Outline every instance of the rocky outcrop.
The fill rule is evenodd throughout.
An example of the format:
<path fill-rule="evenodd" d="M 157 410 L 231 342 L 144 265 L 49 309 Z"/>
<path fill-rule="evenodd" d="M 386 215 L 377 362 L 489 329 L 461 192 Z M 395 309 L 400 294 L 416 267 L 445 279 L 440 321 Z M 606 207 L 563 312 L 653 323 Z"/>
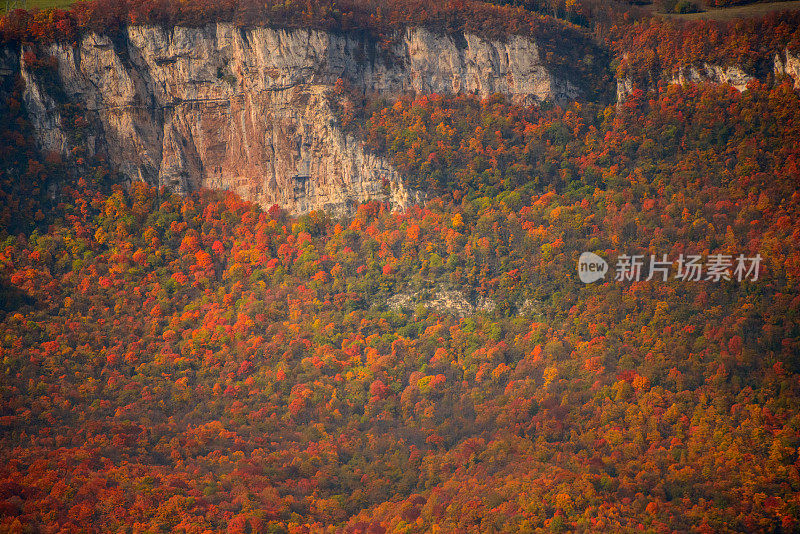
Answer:
<path fill-rule="evenodd" d="M 395 311 L 410 310 L 420 305 L 445 313 L 449 313 L 461 317 L 469 316 L 479 313 L 491 313 L 496 307 L 496 303 L 490 299 L 480 296 L 476 301 L 472 302 L 460 290 L 438 287 L 431 296 L 424 293 L 398 293 L 389 298 L 386 303 L 389 308 Z"/>
<path fill-rule="evenodd" d="M 668 79 L 668 84 L 700 84 L 704 83 L 719 84 L 727 84 L 742 92 L 747 89 L 747 84 L 755 78 L 738 67 L 732 66 L 725 67 L 718 65 L 704 63 L 700 65 L 690 65 L 677 68 L 671 73 L 663 73 L 664 78 Z M 634 91 L 637 85 L 630 77 L 616 79 L 617 86 L 616 91 L 617 102 L 623 102 L 630 93 Z M 638 86 L 644 89 L 655 89 L 657 82 L 657 76 L 655 76 L 648 81 Z"/>
<path fill-rule="evenodd" d="M 632 79 L 627 77 L 625 78 L 616 78 L 616 99 L 617 103 L 624 102 L 627 96 L 633 91 L 635 87 Z"/>
<path fill-rule="evenodd" d="M 697 84 L 702 83 L 727 84 L 742 92 L 746 90 L 748 83 L 757 77 L 746 72 L 738 66 L 723 66 L 706 63 L 701 65 L 685 66 L 676 69 L 668 75 L 664 73 L 664 77 L 669 76 L 669 84 Z M 800 55 L 785 50 L 781 53 L 776 53 L 772 61 L 772 71 L 777 76 L 787 76 L 793 79 L 795 89 L 800 89 Z M 623 102 L 627 96 L 636 88 L 636 83 L 629 77 L 616 79 L 616 88 L 617 102 Z M 643 83 L 644 87 L 655 88 L 656 82 L 652 79 L 648 82 Z"/>
<path fill-rule="evenodd" d="M 773 70 L 776 75 L 785 75 L 791 77 L 794 81 L 794 85 L 795 89 L 800 89 L 800 54 L 792 54 L 789 50 L 785 50 L 782 55 L 780 54 L 775 54 L 773 64 Z"/>
<path fill-rule="evenodd" d="M 745 90 L 748 83 L 755 78 L 746 73 L 740 68 L 736 66 L 730 66 L 726 67 L 704 63 L 702 65 L 696 66 L 688 66 L 679 68 L 673 76 L 671 83 L 683 84 L 690 83 L 694 84 L 703 83 L 709 83 L 726 84 L 730 85 L 741 92 Z"/>
<path fill-rule="evenodd" d="M 76 46 L 56 44 L 43 51 L 5 50 L 25 83 L 25 105 L 42 149 L 67 155 L 71 149 L 57 102 L 70 102 L 85 107 L 91 128 L 85 139 L 89 152 L 102 152 L 129 180 L 143 180 L 184 192 L 203 187 L 233 190 L 265 207 L 277 203 L 297 214 L 320 208 L 345 212 L 354 204 L 367 199 L 388 200 L 401 207 L 420 198 L 419 193 L 407 190 L 387 160 L 368 152 L 338 126 L 328 101 L 330 89 L 340 77 L 363 91 L 396 95 L 402 93 L 473 93 L 484 96 L 501 91 L 518 103 L 575 98 L 578 89 L 550 73 L 541 59 L 535 41 L 511 35 L 503 43 L 471 35 L 445 36 L 420 28 L 407 28 L 388 52 L 364 34 L 336 34 L 313 30 L 241 29 L 229 24 L 214 24 L 199 28 L 132 26 L 113 36 L 86 34 Z M 55 58 L 55 66 L 45 72 L 28 64 L 30 52 Z"/>

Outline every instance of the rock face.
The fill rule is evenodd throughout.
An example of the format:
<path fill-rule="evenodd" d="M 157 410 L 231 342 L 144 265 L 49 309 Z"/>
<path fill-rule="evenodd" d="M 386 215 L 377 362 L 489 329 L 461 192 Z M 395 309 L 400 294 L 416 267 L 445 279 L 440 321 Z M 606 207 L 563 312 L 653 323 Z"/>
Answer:
<path fill-rule="evenodd" d="M 754 77 L 746 73 L 738 67 L 734 66 L 723 67 L 723 66 L 705 63 L 699 66 L 691 66 L 680 68 L 677 73 L 673 76 L 671 83 L 685 84 L 688 83 L 711 83 L 726 84 L 730 85 L 742 93 L 745 90 L 747 85 Z"/>
<path fill-rule="evenodd" d="M 481 296 L 476 302 L 470 302 L 462 291 L 454 289 L 447 289 L 443 287 L 437 287 L 434 293 L 427 298 L 423 295 L 418 293 L 398 293 L 389 298 L 386 303 L 389 308 L 395 311 L 410 310 L 420 304 L 444 313 L 450 313 L 459 317 L 471 316 L 477 313 L 491 313 L 496 307 L 496 302 Z"/>
<path fill-rule="evenodd" d="M 276 203 L 297 214 L 320 208 L 341 212 L 366 199 L 388 200 L 400 208 L 420 199 L 420 193 L 407 190 L 388 161 L 366 151 L 356 139 L 340 130 L 329 104 L 329 91 L 340 77 L 363 91 L 396 95 L 402 93 L 474 93 L 485 97 L 498 91 L 521 103 L 539 100 L 565 100 L 578 96 L 575 86 L 550 74 L 541 60 L 536 42 L 514 35 L 501 44 L 472 35 L 442 36 L 421 28 L 407 28 L 390 51 L 382 51 L 373 40 L 362 34 L 334 34 L 315 30 L 241 29 L 227 23 L 196 28 L 132 26 L 113 36 L 89 34 L 76 46 L 56 44 L 35 53 L 55 58 L 55 66 L 45 72 L 30 65 L 30 50 L 1 50 L 0 76 L 19 73 L 25 83 L 24 103 L 42 149 L 66 155 L 71 148 L 56 102 L 74 102 L 85 108 L 92 130 L 85 141 L 90 152 L 101 152 L 128 178 L 167 186 L 180 193 L 203 187 L 231 190 L 266 207 Z"/>
<path fill-rule="evenodd" d="M 749 74 L 737 66 L 729 66 L 725 67 L 707 63 L 700 65 L 689 65 L 677 68 L 671 75 L 664 74 L 669 80 L 669 84 L 697 84 L 701 83 L 728 84 L 741 92 L 745 91 L 749 82 L 755 79 L 754 75 Z M 780 54 L 775 53 L 772 64 L 772 69 L 775 75 L 786 75 L 793 79 L 795 89 L 800 89 L 800 55 L 795 55 L 787 49 Z M 616 92 L 618 102 L 623 102 L 627 96 L 635 89 L 636 85 L 631 78 L 616 78 L 617 87 Z M 651 80 L 649 85 L 656 86 L 655 82 Z"/>
<path fill-rule="evenodd" d="M 741 68 L 734 66 L 725 67 L 718 65 L 704 63 L 700 65 L 690 65 L 677 68 L 671 75 L 664 74 L 669 84 L 700 84 L 704 83 L 719 84 L 727 84 L 742 92 L 747 89 L 747 84 L 756 77 L 745 73 Z M 631 78 L 617 78 L 616 98 L 618 103 L 624 102 L 627 96 L 636 89 L 636 85 Z M 653 88 L 657 85 L 656 81 L 651 79 L 648 85 Z"/>
<path fill-rule="evenodd" d="M 800 54 L 792 54 L 789 50 L 785 50 L 782 58 L 780 54 L 776 54 L 774 58 L 773 66 L 774 73 L 777 75 L 787 75 L 793 79 L 795 89 L 800 89 Z"/>
<path fill-rule="evenodd" d="M 616 78 L 616 100 L 618 104 L 624 102 L 627 96 L 634 91 L 635 87 L 632 78 Z"/>

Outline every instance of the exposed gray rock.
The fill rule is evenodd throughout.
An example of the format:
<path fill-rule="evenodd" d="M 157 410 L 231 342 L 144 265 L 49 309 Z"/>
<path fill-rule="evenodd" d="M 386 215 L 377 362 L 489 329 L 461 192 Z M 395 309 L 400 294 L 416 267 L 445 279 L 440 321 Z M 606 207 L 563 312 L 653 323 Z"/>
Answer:
<path fill-rule="evenodd" d="M 475 303 L 470 301 L 463 292 L 456 290 L 439 287 L 429 299 L 418 293 L 399 293 L 387 299 L 387 306 L 391 309 L 397 311 L 422 305 L 441 312 L 450 313 L 462 317 L 473 315 L 477 313 L 491 313 L 496 307 L 496 302 L 481 296 Z"/>
<path fill-rule="evenodd" d="M 619 103 L 624 102 L 626 97 L 634 90 L 634 86 L 633 82 L 631 78 L 617 78 L 616 83 L 616 101 Z"/>
<path fill-rule="evenodd" d="M 533 299 L 527 298 L 518 306 L 517 313 L 518 316 L 542 316 L 542 304 L 540 301 Z"/>
<path fill-rule="evenodd" d="M 748 83 L 756 77 L 747 73 L 738 66 L 723 66 L 706 63 L 700 65 L 688 65 L 677 68 L 671 73 L 664 73 L 670 84 L 699 84 L 703 83 L 720 84 L 727 84 L 742 92 L 746 90 Z M 617 78 L 617 84 L 616 95 L 618 103 L 624 102 L 626 98 L 637 86 L 631 78 Z M 653 89 L 657 82 L 651 79 L 647 84 Z"/>
<path fill-rule="evenodd" d="M 795 89 L 800 89 L 800 54 L 792 54 L 789 50 L 785 50 L 782 58 L 780 54 L 775 54 L 773 66 L 776 75 L 787 75 L 793 79 Z"/>
<path fill-rule="evenodd" d="M 736 66 L 728 66 L 726 67 L 704 63 L 702 65 L 696 66 L 690 66 L 679 68 L 676 74 L 674 74 L 671 83 L 685 84 L 688 83 L 702 83 L 706 82 L 722 84 L 728 84 L 741 92 L 745 90 L 747 85 L 754 77 L 746 73 L 740 68 Z"/>
<path fill-rule="evenodd" d="M 388 200 L 399 208 L 420 200 L 422 195 L 404 187 L 397 172 L 386 159 L 367 152 L 358 140 L 342 132 L 329 105 L 328 94 L 339 77 L 366 91 L 395 95 L 403 93 L 474 93 L 484 97 L 500 91 L 517 103 L 574 98 L 578 92 L 572 84 L 551 74 L 541 60 L 537 43 L 515 35 L 500 43 L 469 34 L 456 38 L 420 28 L 407 28 L 387 54 L 364 35 L 266 28 L 242 29 L 222 23 L 197 28 L 129 26 L 118 39 L 96 34 L 85 35 L 77 46 L 54 44 L 45 52 L 57 60 L 56 82 L 68 100 L 84 105 L 92 127 L 90 150 L 102 151 L 127 178 L 165 185 L 181 193 L 202 187 L 229 189 L 266 207 L 276 203 L 297 214 L 322 208 L 337 212 L 348 211 L 353 205 L 368 199 Z M 7 49 L 2 53 L 16 55 L 26 87 L 24 98 L 40 147 L 67 155 L 70 149 L 54 98 L 47 90 L 48 85 L 27 66 L 23 54 Z"/>

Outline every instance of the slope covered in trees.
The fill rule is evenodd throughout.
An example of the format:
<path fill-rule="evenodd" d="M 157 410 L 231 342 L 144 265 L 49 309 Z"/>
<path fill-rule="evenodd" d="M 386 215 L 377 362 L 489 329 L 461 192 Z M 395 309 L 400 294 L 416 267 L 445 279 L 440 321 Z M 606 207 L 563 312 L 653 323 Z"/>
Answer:
<path fill-rule="evenodd" d="M 641 21 L 631 26 L 619 26 L 611 32 L 619 77 L 630 78 L 640 83 L 658 82 L 664 73 L 671 74 L 676 67 L 705 63 L 740 67 L 746 72 L 765 78 L 771 74 L 773 69 L 773 59 L 777 53 L 782 56 L 787 50 L 795 54 L 800 50 L 800 12 L 771 13 L 765 17 L 723 22 L 702 20 L 687 22 L 666 21 L 654 19 Z"/>
<path fill-rule="evenodd" d="M 0 318 L 0 525 L 12 531 L 89 530 L 275 532 L 431 532 L 673 530 L 791 531 L 798 528 L 800 282 L 800 98 L 790 85 L 755 85 L 743 95 L 727 87 L 670 87 L 657 96 L 634 92 L 622 106 L 572 105 L 565 109 L 517 108 L 500 98 L 430 97 L 371 103 L 361 133 L 432 197 L 426 205 L 394 214 L 378 203 L 362 205 L 351 219 L 333 220 L 321 213 L 290 219 L 278 207 L 264 211 L 229 194 L 205 192 L 182 198 L 141 185 L 107 191 L 100 178 L 67 185 L 52 224 L 33 232 L 7 234 L 0 246 L 0 278 L 7 301 Z M 759 280 L 612 281 L 613 262 L 620 254 L 717 255 L 762 256 Z M 607 281 L 586 285 L 577 280 L 576 260 L 587 249 L 612 261 Z M 431 302 L 440 291 L 493 305 L 465 315 Z M 412 304 L 396 305 L 396 295 L 410 295 Z"/>

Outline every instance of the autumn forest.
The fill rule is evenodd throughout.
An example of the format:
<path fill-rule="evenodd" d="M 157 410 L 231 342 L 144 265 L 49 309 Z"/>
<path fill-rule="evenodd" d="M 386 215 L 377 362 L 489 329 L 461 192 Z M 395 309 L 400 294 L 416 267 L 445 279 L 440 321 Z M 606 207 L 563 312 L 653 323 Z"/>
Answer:
<path fill-rule="evenodd" d="M 740 62 L 761 73 L 776 49 L 800 49 L 798 16 L 788 14 L 732 24 L 664 22 L 604 11 L 601 4 L 566 2 L 572 17 L 480 2 L 453 2 L 437 7 L 436 24 L 478 24 L 464 13 L 485 13 L 486 32 L 533 32 L 554 23 L 610 62 L 579 67 L 595 80 L 631 77 L 637 86 L 617 103 L 605 88 L 592 99 L 521 106 L 501 95 L 409 95 L 388 99 L 336 84 L 337 120 L 373 152 L 386 155 L 411 187 L 426 192 L 426 201 L 401 211 L 379 201 L 365 202 L 344 218 L 319 211 L 298 215 L 244 201 L 231 192 L 202 190 L 181 196 L 147 183 L 122 183 L 104 158 L 75 149 L 72 161 L 37 150 L 23 104 L 24 79 L 12 82 L 0 118 L 0 532 L 344 532 L 349 533 L 634 532 L 798 532 L 800 523 L 800 93 L 790 78 L 767 72 L 741 92 L 724 83 L 672 84 L 658 73 L 705 58 Z M 108 21 L 123 25 L 138 17 L 234 17 L 251 3 L 120 2 L 112 13 L 100 2 L 61 12 L 13 12 L 0 21 L 4 41 L 55 39 Z M 650 256 L 760 256 L 758 278 L 614 280 L 615 260 L 623 255 Z M 389 32 L 406 3 L 369 19 L 372 3 L 285 2 L 279 17 L 305 6 L 309 24 L 349 24 Z M 584 284 L 575 264 L 583 251 L 592 251 L 611 263 L 605 281 Z M 78 146 L 86 128 L 79 109 L 63 105 L 62 114 Z"/>

